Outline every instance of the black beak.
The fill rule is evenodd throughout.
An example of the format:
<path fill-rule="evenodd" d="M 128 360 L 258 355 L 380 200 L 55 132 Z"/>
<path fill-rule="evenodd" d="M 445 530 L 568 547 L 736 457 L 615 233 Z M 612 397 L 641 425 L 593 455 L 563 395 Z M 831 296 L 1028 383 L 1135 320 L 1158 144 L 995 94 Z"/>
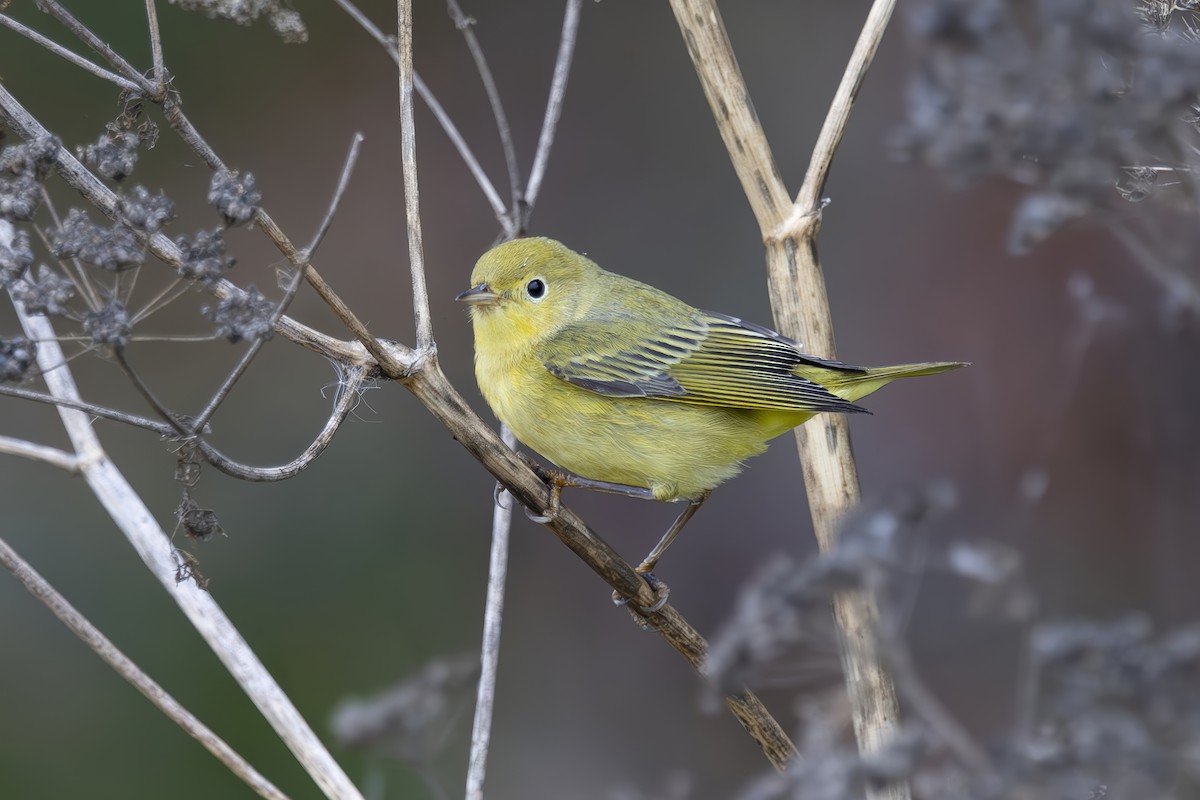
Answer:
<path fill-rule="evenodd" d="M 456 301 L 463 302 L 473 305 L 484 305 L 494 302 L 499 299 L 499 295 L 493 292 L 486 283 L 482 283 L 458 294 L 455 298 Z"/>

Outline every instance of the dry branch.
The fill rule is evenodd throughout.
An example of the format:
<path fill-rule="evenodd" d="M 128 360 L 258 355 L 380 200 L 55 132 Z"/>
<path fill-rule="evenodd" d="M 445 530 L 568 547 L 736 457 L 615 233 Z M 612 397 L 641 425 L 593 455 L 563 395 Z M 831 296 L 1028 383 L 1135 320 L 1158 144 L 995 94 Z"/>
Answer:
<path fill-rule="evenodd" d="M 287 796 L 259 773 L 223 740 L 179 703 L 161 686 L 147 675 L 10 547 L 4 540 L 0 538 L 0 563 L 14 575 L 30 593 L 40 600 L 77 636 L 87 644 L 107 663 L 167 716 L 175 722 L 262 797 L 268 800 L 288 800 Z"/>
<path fill-rule="evenodd" d="M 776 324 L 781 332 L 803 343 L 807 351 L 822 357 L 835 358 L 833 324 L 816 246 L 821 210 L 820 194 L 855 97 L 892 12 L 895 0 L 877 0 L 871 9 L 818 140 L 804 183 L 793 204 L 779 174 L 714 0 L 670 0 L 717 125 L 759 225 L 766 250 L 770 296 Z M 845 591 L 835 596 L 834 611 L 839 633 L 839 646 L 860 749 L 874 753 L 886 742 L 898 723 L 899 710 L 893 683 L 876 650 L 876 611 L 872 595 L 861 591 Z M 837 525 L 844 512 L 859 500 L 860 489 L 845 416 L 820 415 L 795 431 L 814 528 L 821 549 L 828 552 L 836 542 Z M 909 796 L 907 784 L 895 784 L 871 794 L 896 800 Z"/>
<path fill-rule="evenodd" d="M 179 582 L 177 553 L 147 507 L 106 454 L 86 413 L 61 406 L 58 411 L 78 460 L 78 469 L 90 488 L 146 564 L 292 752 L 329 798 L 362 799 L 360 794 L 250 648 L 210 594 L 191 581 Z M 63 365 L 64 359 L 48 317 L 27 315 L 19 304 L 15 304 L 18 316 L 28 336 L 43 341 L 36 355 L 51 395 L 69 400 L 80 399 L 71 371 Z"/>

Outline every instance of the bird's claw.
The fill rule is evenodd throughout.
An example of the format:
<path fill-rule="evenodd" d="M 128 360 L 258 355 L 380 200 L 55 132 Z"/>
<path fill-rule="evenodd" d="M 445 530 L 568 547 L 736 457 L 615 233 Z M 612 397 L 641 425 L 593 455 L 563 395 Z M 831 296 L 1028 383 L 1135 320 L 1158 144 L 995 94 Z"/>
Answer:
<path fill-rule="evenodd" d="M 631 599 L 613 591 L 613 601 L 614 605 L 627 607 L 637 623 L 645 629 L 650 629 L 646 618 L 662 610 L 667 604 L 670 594 L 670 587 L 650 572 L 639 572 L 654 593 L 656 599 L 654 603 L 648 606 L 631 605 Z"/>
<path fill-rule="evenodd" d="M 561 493 L 567 481 L 563 474 L 551 472 L 547 480 L 550 486 L 550 493 L 548 506 L 543 514 L 535 515 L 527 507 L 525 510 L 526 516 L 532 521 L 539 524 L 545 524 L 554 520 L 558 515 L 561 509 Z"/>

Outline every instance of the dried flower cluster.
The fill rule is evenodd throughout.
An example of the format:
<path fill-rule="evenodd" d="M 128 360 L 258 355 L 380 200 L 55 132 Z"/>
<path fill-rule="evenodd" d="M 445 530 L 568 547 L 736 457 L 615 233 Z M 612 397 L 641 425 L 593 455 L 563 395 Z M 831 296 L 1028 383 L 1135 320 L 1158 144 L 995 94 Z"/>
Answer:
<path fill-rule="evenodd" d="M 1071 221 L 1121 200 L 1139 202 L 1172 186 L 1172 195 L 1195 203 L 1194 176 L 1200 82 L 1200 48 L 1189 26 L 1168 24 L 1184 4 L 1143 3 L 1141 16 L 1130 0 L 933 0 L 912 13 L 912 33 L 919 59 L 909 80 L 907 120 L 893 139 L 897 155 L 926 163 L 958 186 L 991 175 L 1002 175 L 1031 187 L 1013 215 L 1008 245 L 1021 253 Z"/>
<path fill-rule="evenodd" d="M 751 685 L 776 660 L 809 650 L 831 634 L 827 611 L 836 590 L 869 586 L 880 600 L 880 651 L 890 664 L 911 719 L 883 752 L 864 757 L 847 740 L 847 715 L 841 701 L 805 695 L 800 702 L 799 757 L 785 773 L 767 775 L 744 790 L 741 800 L 858 800 L 868 786 L 906 779 L 921 800 L 1039 800 L 1049 798 L 1131 797 L 1180 800 L 1197 796 L 1200 777 L 1200 624 L 1157 635 L 1146 617 L 1133 615 L 1110 621 L 1073 620 L 1034 622 L 1035 606 L 1015 553 L 993 543 L 959 540 L 936 546 L 924 536 L 921 527 L 947 507 L 951 496 L 941 487 L 924 495 L 860 513 L 847 523 L 837 550 L 799 566 L 777 560 L 746 587 L 725 630 L 713 640 L 709 668 L 722 685 L 747 679 Z M 996 621 L 1028 624 L 1027 646 L 1030 668 L 1013 694 L 1017 722 L 987 739 L 983 765 L 961 757 L 964 732 L 945 726 L 923 701 L 914 701 L 911 688 L 920 683 L 901 635 L 904 599 L 933 570 L 962 580 L 969 590 L 968 610 Z"/>
<path fill-rule="evenodd" d="M 120 195 L 117 220 L 99 225 L 81 208 L 71 208 L 61 220 L 51 213 L 41 220 L 44 185 L 62 148 L 57 138 L 47 137 L 0 149 L 0 222 L 8 227 L 0 238 L 0 285 L 30 313 L 53 316 L 75 325 L 93 346 L 122 350 L 132 341 L 139 317 L 133 313 L 127 288 L 136 284 L 136 278 L 123 283 L 117 274 L 139 270 L 147 256 L 147 239 L 175 218 L 175 203 L 165 195 L 136 184 Z M 183 279 L 212 286 L 234 266 L 236 260 L 225 251 L 224 227 L 251 223 L 262 199 L 252 173 L 219 172 L 213 178 L 207 198 L 220 215 L 224 226 L 175 239 L 184 257 L 177 271 Z M 137 162 L 138 148 L 154 146 L 158 128 L 143 118 L 140 106 L 134 106 L 109 125 L 95 143 L 78 149 L 82 158 L 104 176 L 116 182 L 128 178 Z M 202 310 L 216 325 L 216 335 L 236 342 L 270 337 L 274 305 L 252 286 Z M 32 366 L 17 355 L 6 356 L 0 381 L 20 381 L 29 377 Z M 39 231 L 54 262 L 35 265 L 32 231 Z"/>
<path fill-rule="evenodd" d="M 302 43 L 307 41 L 308 33 L 298 12 L 286 7 L 280 0 L 169 0 L 184 9 L 204 11 L 208 16 L 229 19 L 239 24 L 248 25 L 264 15 L 275 32 L 287 43 Z"/>

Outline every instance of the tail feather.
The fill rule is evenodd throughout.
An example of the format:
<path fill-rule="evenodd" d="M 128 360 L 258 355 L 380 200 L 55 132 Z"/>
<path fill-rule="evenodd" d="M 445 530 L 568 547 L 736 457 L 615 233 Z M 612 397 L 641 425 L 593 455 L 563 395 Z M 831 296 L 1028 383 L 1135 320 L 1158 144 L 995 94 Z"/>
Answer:
<path fill-rule="evenodd" d="M 821 370 L 822 374 L 811 376 L 837 397 L 853 402 L 872 393 L 885 385 L 898 378 L 933 375 L 968 366 L 968 362 L 925 362 L 873 368 L 858 372 L 838 370 Z"/>

